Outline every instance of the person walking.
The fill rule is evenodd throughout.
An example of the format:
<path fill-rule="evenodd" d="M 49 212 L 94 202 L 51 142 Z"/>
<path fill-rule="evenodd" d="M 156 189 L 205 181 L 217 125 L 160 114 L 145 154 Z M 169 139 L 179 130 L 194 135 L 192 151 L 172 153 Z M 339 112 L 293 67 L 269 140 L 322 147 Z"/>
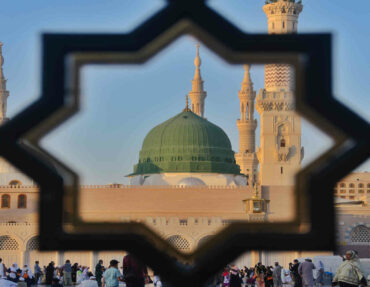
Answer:
<path fill-rule="evenodd" d="M 229 287 L 230 283 L 230 272 L 228 268 L 225 268 L 224 272 L 222 274 L 222 287 Z"/>
<path fill-rule="evenodd" d="M 318 287 L 323 287 L 324 285 L 324 265 L 322 261 L 320 260 L 318 264 L 319 264 L 317 273 L 317 277 L 315 281 L 315 285 Z"/>
<path fill-rule="evenodd" d="M 289 263 L 289 269 L 292 275 L 294 282 L 294 287 L 302 287 L 302 279 L 300 275 L 298 270 L 300 263 L 296 258 L 293 262 L 295 263 Z"/>
<path fill-rule="evenodd" d="M 281 279 L 282 266 L 280 266 L 278 262 L 275 262 L 275 266 L 273 270 L 273 283 L 274 287 L 282 287 L 282 277 Z"/>
<path fill-rule="evenodd" d="M 346 251 L 345 259 L 339 267 L 332 281 L 332 285 L 333 287 L 339 284 L 340 287 L 357 287 L 358 285 L 367 286 L 367 281 L 362 272 L 361 271 L 358 257 L 356 252 L 352 250 Z"/>
<path fill-rule="evenodd" d="M 110 265 L 108 269 L 103 273 L 102 286 L 103 287 L 118 287 L 119 285 L 119 281 L 121 280 L 121 276 L 122 276 L 119 270 L 118 269 L 118 261 L 113 259 L 113 260 L 110 261 Z"/>
<path fill-rule="evenodd" d="M 235 265 L 234 264 L 231 268 L 230 273 L 230 287 L 241 287 L 242 281 L 241 277 L 239 275 L 239 270 L 237 266 Z"/>
<path fill-rule="evenodd" d="M 77 280 L 77 279 L 78 263 L 74 263 L 72 267 L 72 283 L 74 283 L 75 284 Z"/>
<path fill-rule="evenodd" d="M 264 278 L 265 280 L 265 287 L 273 287 L 273 273 L 272 266 L 267 266 Z"/>
<path fill-rule="evenodd" d="M 314 286 L 313 269 L 315 269 L 315 265 L 313 264 L 311 259 L 307 258 L 306 260 L 299 265 L 298 271 L 302 279 L 302 281 L 303 287 L 312 287 Z"/>
<path fill-rule="evenodd" d="M 266 270 L 265 266 L 260 263 L 262 262 L 258 262 L 256 266 L 255 267 L 254 272 L 256 280 L 257 286 L 258 287 L 265 287 L 265 278 Z"/>
<path fill-rule="evenodd" d="M 66 260 L 64 266 L 62 267 L 63 271 L 63 282 L 64 286 L 72 286 L 72 266 L 70 262 L 70 260 Z"/>
<path fill-rule="evenodd" d="M 124 257 L 123 262 L 123 267 L 124 279 L 127 287 L 144 287 L 145 283 L 145 279 L 148 273 L 146 267 L 132 255 L 128 254 Z"/>
<path fill-rule="evenodd" d="M 97 264 L 95 268 L 95 276 L 98 286 L 101 287 L 102 285 L 102 278 L 104 266 L 103 265 L 103 260 L 100 259 Z"/>
<path fill-rule="evenodd" d="M 39 279 L 41 275 L 42 272 L 40 267 L 39 265 L 39 261 L 35 261 L 34 271 L 35 283 L 35 284 L 39 284 Z"/>
<path fill-rule="evenodd" d="M 46 285 L 52 285 L 54 277 L 55 266 L 54 268 L 55 263 L 52 260 L 47 267 L 46 270 L 45 278 L 46 276 L 46 282 L 45 280 Z"/>
<path fill-rule="evenodd" d="M 30 286 L 35 284 L 35 281 L 34 276 L 31 270 L 28 266 L 29 265 L 24 265 L 23 269 L 21 273 L 21 277 L 23 277 L 25 282 L 26 282 L 27 286 L 30 287 Z"/>

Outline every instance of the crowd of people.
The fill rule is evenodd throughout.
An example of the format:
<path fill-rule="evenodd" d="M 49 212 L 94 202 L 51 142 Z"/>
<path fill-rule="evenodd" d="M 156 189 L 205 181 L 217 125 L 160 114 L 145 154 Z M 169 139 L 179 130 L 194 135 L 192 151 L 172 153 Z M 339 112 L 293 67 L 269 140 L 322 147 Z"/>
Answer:
<path fill-rule="evenodd" d="M 222 287 L 239 287 L 243 286 L 260 287 L 281 287 L 283 284 L 282 273 L 283 269 L 278 262 L 275 262 L 274 266 L 268 266 L 262 265 L 260 261 L 253 267 L 247 268 L 249 267 L 243 266 L 245 267 L 240 269 L 235 265 L 226 267 L 221 276 Z M 284 282 L 292 282 L 289 275 L 288 278 L 284 278 Z"/>
<path fill-rule="evenodd" d="M 145 284 L 152 283 L 157 287 L 163 287 L 158 275 L 154 277 L 153 281 L 148 274 L 147 268 L 131 255 L 129 254 L 123 258 L 121 270 L 118 267 L 119 262 L 116 260 L 111 260 L 109 266 L 105 269 L 103 260 L 99 260 L 95 268 L 94 273 L 90 270 L 88 266 L 82 266 L 77 263 L 71 264 L 70 260 L 66 260 L 64 265 L 56 267 L 55 262 L 51 261 L 48 265 L 41 268 L 38 261 L 35 262 L 34 271 L 25 264 L 22 270 L 15 262 L 10 268 L 7 268 L 0 257 L 0 287 L 29 287 L 42 284 L 58 287 L 78 285 L 80 287 L 118 287 L 120 282 L 124 282 L 127 287 L 144 287 Z"/>
<path fill-rule="evenodd" d="M 38 261 L 35 262 L 34 271 L 27 265 L 24 265 L 22 269 L 15 263 L 7 268 L 0 257 L 0 287 L 28 287 L 41 284 L 50 285 L 54 287 L 59 287 L 77 285 L 80 287 L 119 287 L 120 282 L 124 282 L 127 287 L 143 287 L 147 284 L 151 283 L 156 287 L 163 287 L 167 284 L 163 284 L 159 276 L 155 274 L 152 280 L 148 273 L 146 266 L 143 264 L 132 255 L 128 254 L 123 258 L 121 270 L 118 267 L 119 262 L 116 260 L 111 260 L 109 266 L 105 269 L 103 260 L 99 260 L 93 273 L 87 266 L 82 266 L 77 263 L 71 264 L 70 260 L 66 260 L 64 265 L 56 267 L 53 261 L 46 266 L 40 267 Z M 253 267 L 249 268 L 245 266 L 240 269 L 235 265 L 227 266 L 224 271 L 209 282 L 208 286 L 237 287 L 282 287 L 284 282 L 297 287 L 311 287 L 315 286 L 322 287 L 324 284 L 324 267 L 321 261 L 316 267 L 311 259 L 307 258 L 304 262 L 300 262 L 296 259 L 293 263 L 289 263 L 289 269 L 285 269 L 277 262 L 272 266 L 263 266 L 260 261 Z M 350 250 L 346 252 L 343 262 L 339 267 L 332 281 L 332 286 L 349 287 L 367 286 L 367 282 L 360 268 L 358 257 L 355 251 Z M 313 272 L 315 268 L 317 271 L 316 279 L 314 279 Z"/>
<path fill-rule="evenodd" d="M 321 260 L 316 268 L 311 259 L 307 258 L 303 262 L 299 262 L 296 258 L 293 263 L 289 263 L 289 269 L 285 270 L 277 261 L 273 266 L 263 266 L 260 261 L 255 266 L 250 268 L 246 267 L 240 269 L 235 265 L 229 266 L 211 283 L 214 285 L 220 285 L 223 287 L 240 287 L 244 286 L 257 287 L 282 287 L 284 283 L 292 285 L 295 287 L 311 287 L 315 286 L 322 287 L 324 284 L 324 267 Z M 331 281 L 331 286 L 350 287 L 367 286 L 367 281 L 360 268 L 359 259 L 356 251 L 349 250 L 343 258 L 343 262 L 339 267 L 334 277 Z M 313 272 L 315 268 L 317 271 L 317 276 L 314 278 Z"/>

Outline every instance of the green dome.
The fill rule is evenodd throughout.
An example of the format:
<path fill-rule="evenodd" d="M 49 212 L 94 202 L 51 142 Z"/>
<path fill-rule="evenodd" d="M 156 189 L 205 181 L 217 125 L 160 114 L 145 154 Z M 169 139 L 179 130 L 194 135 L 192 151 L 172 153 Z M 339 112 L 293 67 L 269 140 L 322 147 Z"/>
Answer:
<path fill-rule="evenodd" d="M 152 129 L 145 137 L 139 157 L 139 163 L 134 166 L 134 173 L 130 175 L 143 174 L 148 174 L 170 172 L 195 172 L 233 174 L 240 174 L 240 168 L 235 162 L 234 153 L 231 148 L 231 144 L 228 137 L 222 129 L 203 118 L 195 114 L 189 110 L 185 109 L 184 111 Z"/>

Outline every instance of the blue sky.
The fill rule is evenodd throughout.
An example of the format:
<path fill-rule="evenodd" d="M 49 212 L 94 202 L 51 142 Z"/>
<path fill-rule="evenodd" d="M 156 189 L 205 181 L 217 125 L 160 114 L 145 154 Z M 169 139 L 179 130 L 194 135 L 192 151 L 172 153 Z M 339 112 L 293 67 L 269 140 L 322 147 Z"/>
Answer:
<path fill-rule="evenodd" d="M 83 70 L 83 110 L 71 120 L 49 135 L 42 142 L 43 146 L 77 170 L 83 177 L 82 182 L 91 184 L 115 182 L 126 182 L 122 176 L 131 172 L 145 135 L 151 128 L 181 111 L 184 105 L 184 95 L 189 92 L 194 71 L 195 40 L 184 36 L 143 66 L 88 67 Z M 10 95 L 8 102 L 8 115 L 11 117 L 39 96 L 40 86 L 40 59 L 41 53 L 40 38 L 41 32 L 128 32 L 143 20 L 164 5 L 164 1 L 148 0 L 112 0 L 108 1 L 86 0 L 77 1 L 73 0 L 33 0 L 3 1 L 0 13 L 0 41 L 4 42 L 3 51 L 5 60 L 4 69 Z M 299 32 L 332 32 L 334 36 L 334 92 L 336 97 L 369 120 L 370 98 L 368 94 L 369 89 L 370 61 L 368 51 L 370 44 L 370 2 L 362 0 L 361 5 L 342 0 L 331 1 L 315 0 L 306 0 L 299 21 Z M 243 76 L 243 67 L 228 65 L 204 47 L 201 47 L 202 73 L 208 95 L 206 102 L 206 117 L 224 129 L 232 142 L 234 151 L 238 149 L 238 137 L 236 123 L 239 113 L 237 93 Z M 266 18 L 262 10 L 263 0 L 212 0 L 208 4 L 245 31 L 266 33 Z M 302 142 L 306 150 L 306 164 L 330 146 L 332 140 L 304 121 L 303 126 Z M 261 67 L 253 66 L 252 77 L 257 91 L 263 87 L 263 71 Z M 368 162 L 360 170 L 370 170 Z"/>

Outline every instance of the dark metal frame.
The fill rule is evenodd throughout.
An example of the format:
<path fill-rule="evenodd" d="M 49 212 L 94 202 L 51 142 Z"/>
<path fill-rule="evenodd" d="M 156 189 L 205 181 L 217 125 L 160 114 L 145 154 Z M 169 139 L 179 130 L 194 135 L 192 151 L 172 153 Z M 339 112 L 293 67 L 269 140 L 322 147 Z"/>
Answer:
<path fill-rule="evenodd" d="M 247 250 L 333 250 L 335 246 L 335 226 L 332 190 L 336 182 L 369 157 L 370 132 L 368 123 L 333 98 L 331 87 L 331 36 L 327 34 L 269 35 L 245 34 L 200 1 L 190 0 L 169 1 L 167 6 L 130 33 L 126 34 L 43 34 L 42 96 L 38 100 L 0 128 L 0 155 L 37 182 L 40 187 L 40 245 L 42 250 L 99 250 L 128 250 L 161 274 L 167 281 L 176 286 L 202 286 L 206 280 L 225 265 Z M 222 231 L 195 253 L 190 255 L 181 254 L 147 227 L 138 223 L 103 224 L 82 222 L 69 214 L 76 212 L 77 204 L 74 198 L 78 189 L 78 177 L 74 172 L 40 148 L 38 142 L 45 134 L 59 125 L 77 111 L 79 104 L 73 89 L 74 76 L 67 73 L 70 64 L 76 64 L 76 58 L 84 59 L 84 53 L 106 54 L 123 53 L 133 55 L 122 61 L 140 63 L 144 62 L 183 34 L 192 34 L 229 63 L 244 63 L 252 58 L 263 63 L 273 55 L 285 62 L 293 54 L 301 63 L 295 66 L 303 79 L 298 87 L 296 102 L 298 112 L 335 139 L 336 145 L 298 174 L 296 190 L 299 207 L 297 221 L 277 224 L 260 224 L 234 223 Z M 73 219 L 73 224 L 64 229 L 63 222 Z M 180 260 L 191 261 L 191 265 L 182 264 Z"/>

